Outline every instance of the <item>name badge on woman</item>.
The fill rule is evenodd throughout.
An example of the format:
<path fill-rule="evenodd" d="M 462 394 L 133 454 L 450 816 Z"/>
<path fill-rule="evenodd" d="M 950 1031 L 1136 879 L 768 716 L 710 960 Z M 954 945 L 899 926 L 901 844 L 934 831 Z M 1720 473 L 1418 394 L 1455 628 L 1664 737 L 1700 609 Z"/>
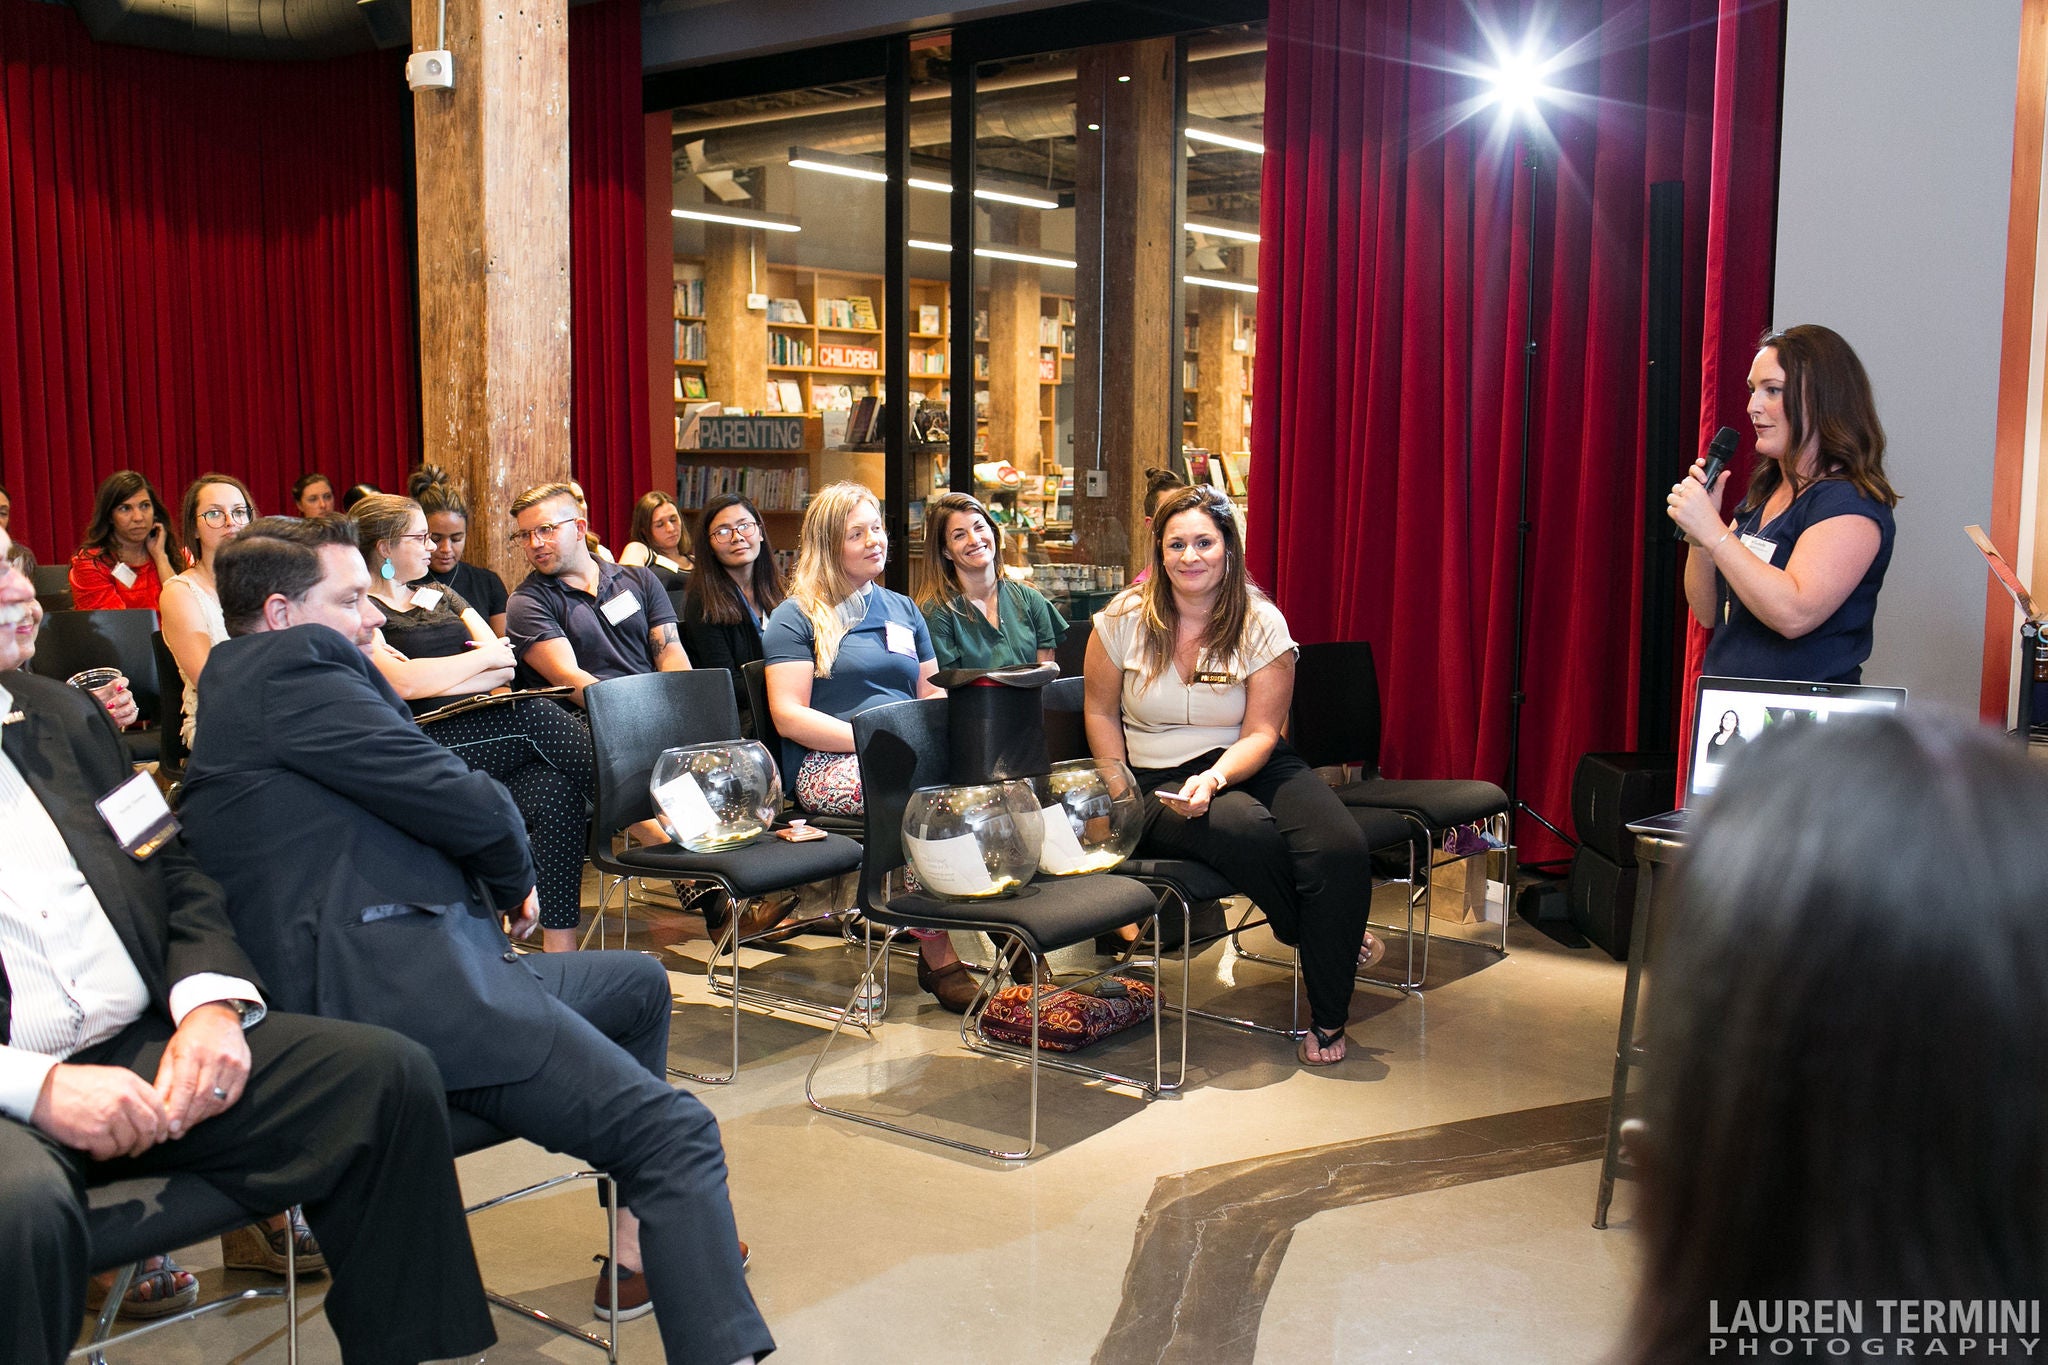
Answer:
<path fill-rule="evenodd" d="M 640 603 L 632 593 L 623 590 L 601 606 L 602 614 L 610 624 L 618 625 L 640 611 Z"/>
<path fill-rule="evenodd" d="M 1770 565 L 1778 548 L 1777 543 L 1759 535 L 1745 534 L 1740 537 L 1741 543 L 1765 564 Z"/>
<path fill-rule="evenodd" d="M 441 600 L 444 592 L 439 588 L 425 588 L 416 591 L 413 597 L 412 604 L 416 609 L 423 611 L 432 610 Z"/>
<path fill-rule="evenodd" d="M 1200 671 L 1195 674 L 1193 681 L 1197 684 L 1227 686 L 1233 685 L 1237 681 L 1236 676 L 1228 672 L 1214 671 Z"/>
<path fill-rule="evenodd" d="M 912 658 L 917 658 L 916 644 L 914 632 L 907 626 L 899 622 L 885 622 L 883 631 L 885 647 L 889 652 Z"/>

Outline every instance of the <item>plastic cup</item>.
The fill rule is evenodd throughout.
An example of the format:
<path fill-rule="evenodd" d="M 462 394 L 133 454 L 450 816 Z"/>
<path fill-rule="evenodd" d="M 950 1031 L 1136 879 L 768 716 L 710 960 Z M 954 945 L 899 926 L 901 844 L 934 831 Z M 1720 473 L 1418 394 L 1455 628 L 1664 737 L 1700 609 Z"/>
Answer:
<path fill-rule="evenodd" d="M 82 671 L 67 678 L 68 685 L 90 693 L 95 693 L 119 681 L 123 676 L 119 668 L 107 667 L 99 667 Z"/>

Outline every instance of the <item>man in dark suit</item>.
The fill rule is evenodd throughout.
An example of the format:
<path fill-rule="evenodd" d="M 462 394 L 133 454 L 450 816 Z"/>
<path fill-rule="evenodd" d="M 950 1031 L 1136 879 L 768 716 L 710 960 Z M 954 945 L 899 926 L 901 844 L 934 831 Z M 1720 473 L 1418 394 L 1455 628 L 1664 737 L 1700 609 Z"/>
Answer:
<path fill-rule="evenodd" d="M 382 619 L 368 594 L 369 576 L 346 518 L 255 521 L 217 555 L 215 573 L 230 639 L 215 647 L 200 682 L 200 706 L 232 723 L 203 728 L 189 763 L 181 814 L 200 865 L 223 884 L 241 941 L 273 984 L 280 1005 L 390 1026 L 424 1044 L 440 1066 L 451 1106 L 611 1172 L 637 1221 L 621 1213 L 619 1304 L 600 1275 L 595 1311 L 620 1318 L 655 1311 L 670 1360 L 725 1365 L 774 1349 L 745 1283 L 715 1120 L 700 1102 L 666 1083 L 670 983 L 657 960 L 637 953 L 517 954 L 500 923 L 530 933 L 537 912 L 534 872 L 520 815 L 503 787 L 424 735 L 365 654 Z"/>
<path fill-rule="evenodd" d="M 436 1069 L 424 1049 L 389 1031 L 268 1010 L 257 972 L 232 936 L 218 886 L 200 872 L 177 837 L 155 844 L 160 796 L 151 808 L 106 712 L 88 695 L 18 669 L 34 651 L 33 585 L 0 558 L 0 951 L 0 1280 L 0 1359 L 61 1362 L 80 1328 L 89 1252 L 81 1191 L 92 1183 L 170 1170 L 198 1174 L 256 1214 L 302 1202 L 335 1277 L 325 1307 L 346 1361 L 402 1364 L 480 1351 L 494 1340 L 460 1203 Z M 142 810 L 131 819 L 120 796 Z"/>

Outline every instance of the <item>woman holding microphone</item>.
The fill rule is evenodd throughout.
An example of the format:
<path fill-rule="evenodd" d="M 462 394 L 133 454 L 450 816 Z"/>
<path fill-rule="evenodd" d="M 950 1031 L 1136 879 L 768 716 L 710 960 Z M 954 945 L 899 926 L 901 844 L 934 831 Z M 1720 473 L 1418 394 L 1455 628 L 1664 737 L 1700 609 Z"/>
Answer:
<path fill-rule="evenodd" d="M 1699 623 L 1714 632 L 1702 668 L 1709 675 L 1855 684 L 1871 649 L 1875 605 L 1893 550 L 1895 493 L 1882 469 L 1885 442 L 1866 371 L 1841 336 L 1821 325 L 1800 325 L 1764 336 L 1748 376 L 1757 459 L 1748 490 L 1732 521 L 1722 524 L 1718 511 L 1727 473 L 1706 488 L 1702 461 L 1667 496 L 1667 512 L 1692 544 L 1684 579 L 1688 604 Z"/>

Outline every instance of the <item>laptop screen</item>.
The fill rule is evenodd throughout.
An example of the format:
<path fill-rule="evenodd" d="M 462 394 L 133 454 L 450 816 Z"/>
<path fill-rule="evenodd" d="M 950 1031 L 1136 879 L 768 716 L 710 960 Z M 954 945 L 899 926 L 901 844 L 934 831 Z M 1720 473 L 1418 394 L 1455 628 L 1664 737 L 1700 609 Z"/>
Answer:
<path fill-rule="evenodd" d="M 1728 763 L 1750 742 L 1775 725 L 1827 722 L 1830 718 L 1851 713 L 1900 710 L 1907 700 L 1904 688 L 1727 678 L 1702 676 L 1697 684 L 1687 805 L 1692 807 L 1713 791 Z"/>

